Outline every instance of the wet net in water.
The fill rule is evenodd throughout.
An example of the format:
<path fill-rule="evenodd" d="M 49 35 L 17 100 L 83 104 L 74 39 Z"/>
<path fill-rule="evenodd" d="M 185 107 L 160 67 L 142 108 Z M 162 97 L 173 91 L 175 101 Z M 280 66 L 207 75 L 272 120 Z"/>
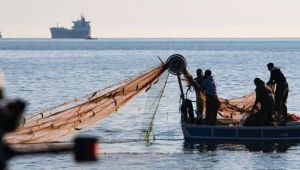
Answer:
<path fill-rule="evenodd" d="M 162 64 L 136 76 L 130 78 L 87 95 L 64 103 L 41 112 L 25 116 L 22 120 L 20 125 L 16 130 L 16 131 L 5 135 L 6 142 L 11 143 L 33 143 L 54 142 L 62 140 L 64 138 L 75 134 L 81 130 L 92 125 L 116 111 L 123 106 L 140 93 L 144 91 L 152 85 L 165 70 Z"/>

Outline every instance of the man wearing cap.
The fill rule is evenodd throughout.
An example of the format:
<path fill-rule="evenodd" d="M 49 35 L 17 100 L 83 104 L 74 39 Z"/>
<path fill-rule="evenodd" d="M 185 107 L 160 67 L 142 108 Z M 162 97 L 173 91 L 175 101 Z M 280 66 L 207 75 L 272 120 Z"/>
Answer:
<path fill-rule="evenodd" d="M 273 63 L 269 63 L 268 65 L 267 63 L 268 70 L 270 71 L 271 75 L 270 74 L 270 79 L 267 83 L 267 85 L 276 84 L 275 99 L 275 104 L 274 109 L 277 113 L 278 115 L 283 117 L 284 119 L 287 115 L 287 100 L 289 89 L 288 84 L 284 75 L 279 68 L 275 67 Z"/>

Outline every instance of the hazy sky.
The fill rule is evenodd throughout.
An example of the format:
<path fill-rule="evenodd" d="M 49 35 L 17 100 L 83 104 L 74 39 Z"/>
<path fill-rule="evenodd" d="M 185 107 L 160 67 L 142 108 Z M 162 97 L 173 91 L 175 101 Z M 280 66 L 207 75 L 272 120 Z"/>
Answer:
<path fill-rule="evenodd" d="M 217 38 L 235 38 L 258 37 L 300 37 L 300 0 L 0 0 L 0 27 L 3 37 L 10 38 L 50 38 L 51 34 L 49 28 L 58 25 L 64 27 L 71 28 L 73 21 L 79 19 L 81 14 L 85 14 L 86 20 L 91 21 L 92 33 L 92 37 L 105 38 L 206 38 L 212 37 Z"/>

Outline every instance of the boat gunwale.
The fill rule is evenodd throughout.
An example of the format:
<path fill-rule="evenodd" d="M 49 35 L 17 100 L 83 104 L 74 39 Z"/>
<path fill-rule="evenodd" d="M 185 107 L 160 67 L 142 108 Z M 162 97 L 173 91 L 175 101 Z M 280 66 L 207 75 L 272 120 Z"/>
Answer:
<path fill-rule="evenodd" d="M 254 140 L 261 141 L 283 141 L 300 140 L 300 125 L 288 126 L 234 126 L 214 125 L 216 126 L 208 125 L 204 125 L 186 124 L 182 123 L 181 125 L 184 138 L 187 141 L 208 140 L 213 141 L 213 140 L 220 141 L 218 140 L 237 141 L 256 141 Z M 260 137 L 252 137 L 238 136 L 240 135 L 239 130 L 251 130 L 260 131 L 261 134 Z M 220 130 L 234 130 L 236 134 L 236 136 L 235 137 L 225 136 L 215 136 L 214 131 L 215 129 Z M 203 136 L 196 134 L 192 134 L 192 136 L 188 130 L 189 129 L 195 130 L 210 129 L 210 136 Z M 289 136 L 289 132 L 286 131 L 289 130 L 299 130 L 299 135 L 293 136 Z M 270 131 L 275 132 L 280 133 L 281 137 L 279 136 L 265 136 L 265 134 L 270 134 Z M 265 132 L 265 131 L 269 131 L 269 132 Z M 243 132 L 246 133 L 248 132 Z"/>
<path fill-rule="evenodd" d="M 241 129 L 246 130 L 250 129 L 261 130 L 272 130 L 289 129 L 299 129 L 300 131 L 300 123 L 299 121 L 299 125 L 287 126 L 234 126 L 218 125 L 204 125 L 188 124 L 181 124 L 181 126 L 185 126 L 189 128 L 209 128 L 216 129 L 214 128 L 231 129 Z"/>

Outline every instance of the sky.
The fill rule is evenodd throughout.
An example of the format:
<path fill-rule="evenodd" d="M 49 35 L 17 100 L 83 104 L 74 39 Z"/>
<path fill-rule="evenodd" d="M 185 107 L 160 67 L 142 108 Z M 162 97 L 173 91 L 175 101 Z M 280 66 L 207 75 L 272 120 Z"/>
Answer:
<path fill-rule="evenodd" d="M 71 28 L 75 20 L 80 19 L 80 15 L 83 14 L 87 21 L 91 21 L 91 29 L 93 37 L 102 38 L 300 38 L 300 0 L 0 0 L 0 28 L 3 38 L 51 38 L 50 27 L 57 26 Z"/>

